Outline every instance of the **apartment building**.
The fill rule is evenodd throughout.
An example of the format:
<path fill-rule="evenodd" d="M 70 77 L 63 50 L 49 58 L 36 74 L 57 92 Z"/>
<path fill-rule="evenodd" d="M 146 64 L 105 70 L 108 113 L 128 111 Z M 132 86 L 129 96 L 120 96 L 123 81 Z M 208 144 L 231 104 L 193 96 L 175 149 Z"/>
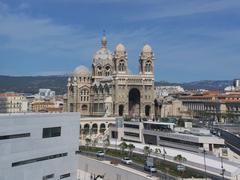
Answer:
<path fill-rule="evenodd" d="M 0 93 L 0 113 L 12 113 L 27 112 L 28 110 L 28 103 L 25 97 L 21 94 L 16 93 L 12 92 L 7 92 L 9 93 Z"/>

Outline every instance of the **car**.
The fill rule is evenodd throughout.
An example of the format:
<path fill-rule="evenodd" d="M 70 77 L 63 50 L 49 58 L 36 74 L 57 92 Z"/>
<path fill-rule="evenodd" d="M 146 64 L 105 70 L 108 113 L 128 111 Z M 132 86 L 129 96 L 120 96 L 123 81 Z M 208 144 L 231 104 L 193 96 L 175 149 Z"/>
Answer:
<path fill-rule="evenodd" d="M 126 157 L 125 156 L 122 160 L 121 158 L 121 162 L 124 164 L 125 164 L 129 165 L 132 164 L 132 160 L 130 158 Z"/>
<path fill-rule="evenodd" d="M 105 155 L 103 151 L 98 151 L 96 154 L 97 157 L 104 157 L 104 155 Z"/>
<path fill-rule="evenodd" d="M 151 166 L 151 165 L 144 164 L 144 170 L 152 173 L 156 173 L 157 172 L 157 168 L 156 170 L 155 166 Z"/>

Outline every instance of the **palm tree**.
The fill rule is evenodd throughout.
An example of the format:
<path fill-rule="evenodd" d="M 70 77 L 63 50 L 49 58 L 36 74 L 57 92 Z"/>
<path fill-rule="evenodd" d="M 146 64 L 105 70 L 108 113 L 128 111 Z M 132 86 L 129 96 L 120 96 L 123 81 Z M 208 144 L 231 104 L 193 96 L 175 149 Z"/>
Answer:
<path fill-rule="evenodd" d="M 88 146 L 90 145 L 91 141 L 91 139 L 90 138 L 86 138 L 85 140 L 85 144 L 88 150 Z"/>
<path fill-rule="evenodd" d="M 95 138 L 94 139 L 92 142 L 92 146 L 96 146 L 97 142 L 98 144 L 98 140 L 99 139 Z"/>
<path fill-rule="evenodd" d="M 173 158 L 175 159 L 174 160 L 180 163 L 180 164 L 186 162 L 188 160 L 186 158 L 179 154 Z"/>
<path fill-rule="evenodd" d="M 155 154 L 161 154 L 161 149 L 159 148 L 155 148 Z"/>
<path fill-rule="evenodd" d="M 110 144 L 109 138 L 103 140 L 103 145 L 104 153 L 105 153 L 107 149 Z"/>
<path fill-rule="evenodd" d="M 152 151 L 152 149 L 148 146 L 144 146 L 144 153 L 145 157 L 151 156 L 150 155 Z"/>
<path fill-rule="evenodd" d="M 133 150 L 133 149 L 136 147 L 132 144 L 130 144 L 127 146 L 129 150 L 129 155 L 131 158 Z"/>
<path fill-rule="evenodd" d="M 183 164 L 182 163 L 187 161 L 187 159 L 181 155 L 179 153 L 178 155 L 174 157 L 174 160 L 178 162 L 179 164 Z M 181 176 L 183 180 L 183 174 L 185 170 L 185 169 L 180 170 L 182 169 L 178 170 L 179 171 L 181 171 Z"/>
<path fill-rule="evenodd" d="M 121 148 L 121 153 L 123 154 L 128 145 L 127 145 L 125 141 L 123 141 L 120 145 L 119 143 L 120 150 Z"/>

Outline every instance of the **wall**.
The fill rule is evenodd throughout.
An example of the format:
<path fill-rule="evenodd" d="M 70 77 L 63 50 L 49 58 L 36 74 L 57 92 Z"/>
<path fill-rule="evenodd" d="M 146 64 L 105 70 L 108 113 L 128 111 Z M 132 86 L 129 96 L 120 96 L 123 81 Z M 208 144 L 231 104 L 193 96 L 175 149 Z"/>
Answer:
<path fill-rule="evenodd" d="M 51 178 L 51 180 L 59 179 L 60 175 L 71 173 L 70 178 L 64 178 L 64 180 L 76 180 L 77 170 L 77 161 L 75 151 L 78 150 L 79 136 L 79 121 L 80 113 L 61 113 L 57 114 L 27 113 L 26 114 L 0 115 L 0 136 L 25 133 L 30 133 L 29 137 L 16 138 L 10 139 L 0 139 L 0 180 L 12 180 L 16 179 L 21 180 L 42 180 L 43 176 L 51 174 L 54 174 L 54 178 Z M 39 161 L 12 167 L 12 163 L 22 161 L 58 154 L 68 152 L 67 156 L 55 158 L 49 160 Z M 61 136 L 48 138 L 42 138 L 43 128 L 50 127 L 58 127 L 61 126 Z"/>

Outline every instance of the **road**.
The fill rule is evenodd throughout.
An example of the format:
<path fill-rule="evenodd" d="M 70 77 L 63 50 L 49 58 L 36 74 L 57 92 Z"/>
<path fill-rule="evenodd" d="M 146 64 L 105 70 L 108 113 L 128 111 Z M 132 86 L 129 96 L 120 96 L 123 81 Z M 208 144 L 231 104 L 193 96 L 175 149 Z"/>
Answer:
<path fill-rule="evenodd" d="M 114 160 L 121 161 L 121 159 L 119 158 L 107 155 L 105 155 L 105 156 L 101 158 L 97 158 L 95 153 L 91 152 L 80 152 L 79 154 L 93 158 L 99 160 L 99 161 L 104 160 L 110 161 Z M 156 172 L 158 173 L 152 173 L 152 176 L 158 177 L 162 180 L 177 180 L 177 178 L 173 176 L 162 173 L 164 172 L 158 171 Z M 131 165 L 128 165 L 121 163 L 121 165 L 131 168 L 133 168 L 134 169 L 142 172 L 144 169 L 143 170 L 143 165 L 133 162 Z M 149 173 L 150 176 L 151 174 L 149 172 L 145 171 L 145 173 Z"/>

